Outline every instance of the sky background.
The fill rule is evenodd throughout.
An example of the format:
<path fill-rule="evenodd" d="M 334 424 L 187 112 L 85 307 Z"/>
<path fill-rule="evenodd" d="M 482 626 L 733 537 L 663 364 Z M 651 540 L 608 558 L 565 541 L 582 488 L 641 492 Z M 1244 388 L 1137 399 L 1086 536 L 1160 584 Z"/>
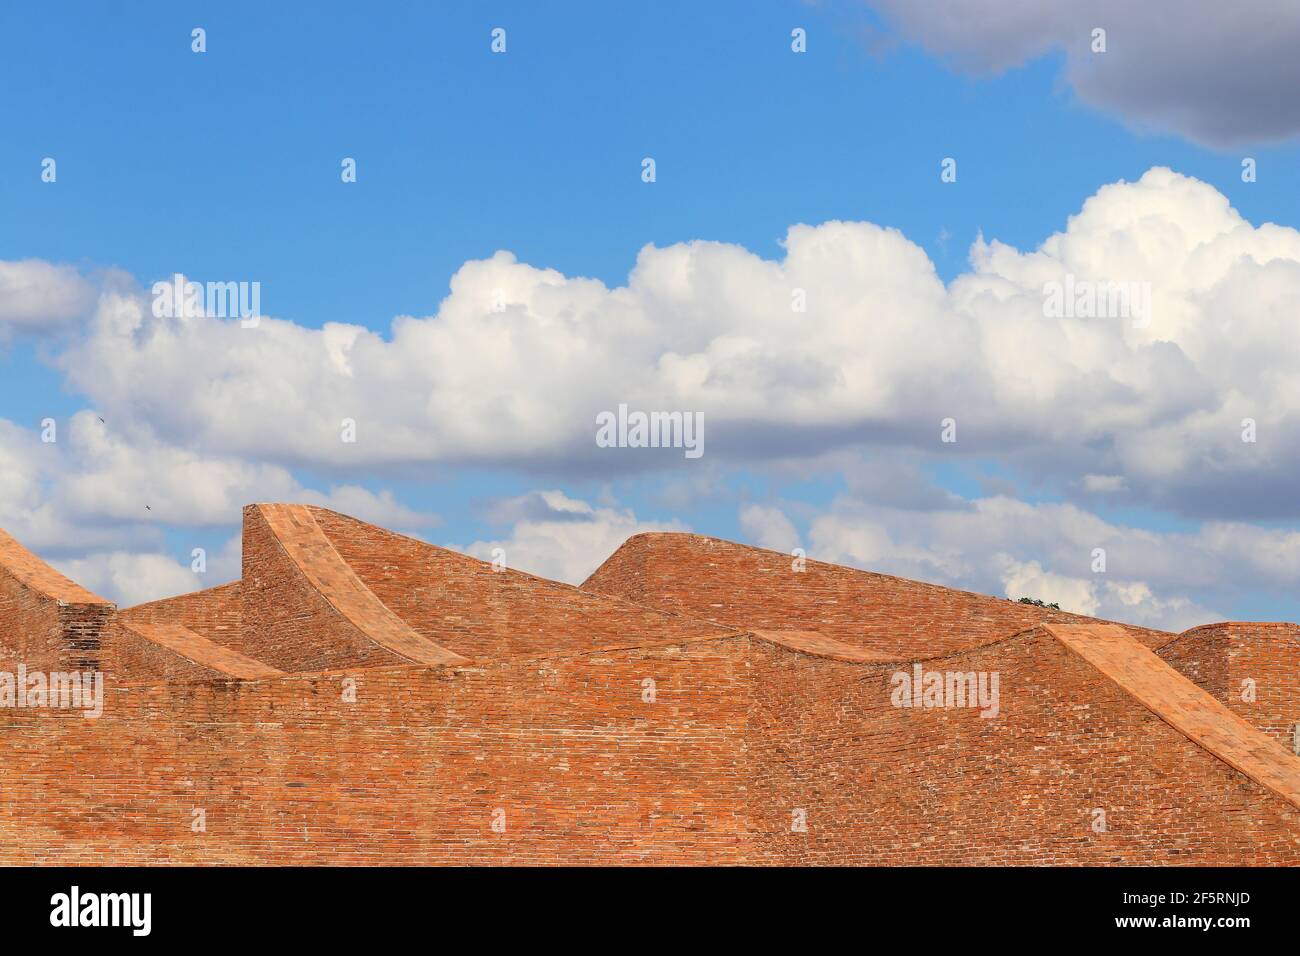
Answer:
<path fill-rule="evenodd" d="M 577 583 L 632 532 L 689 530 L 1013 598 L 1028 595 L 1101 616 L 1173 628 L 1226 619 L 1300 619 L 1299 395 L 1295 323 L 1300 294 L 1300 202 L 1295 110 L 1297 13 L 1260 0 L 1226 15 L 1208 4 L 1084 2 L 1050 14 L 1016 2 L 400 3 L 290 5 L 110 2 L 0 7 L 0 526 L 88 586 L 126 604 L 237 578 L 240 506 L 255 500 L 309 500 L 484 557 L 501 545 L 511 565 Z M 621 404 L 705 415 L 705 455 L 594 446 L 594 414 Z M 179 272 L 194 281 L 258 281 L 264 324 L 151 316 L 151 285 Z M 1055 320 L 1042 312 L 1043 283 L 1068 275 L 1093 282 L 1149 282 L 1155 302 L 1149 329 L 1108 317 Z M 339 442 L 342 416 L 358 420 L 357 444 Z M 939 441 L 945 416 L 957 419 L 957 443 Z M 809 311 L 791 313 L 791 289 L 807 291 Z M 1259 422 L 1256 442 L 1239 440 L 1245 416 Z M 342 158 L 356 159 L 357 182 L 341 182 Z M 1096 26 L 1108 30 L 1105 54 L 1089 49 Z M 189 568 L 197 547 L 210 555 L 206 574 Z M 206 29 L 206 53 L 191 50 L 193 27 Z M 957 160 L 957 181 L 940 179 L 944 158 Z M 792 29 L 806 30 L 807 52 L 792 51 Z M 43 158 L 56 159 L 57 181 L 42 181 Z M 44 419 L 56 421 L 57 441 L 40 441 Z M 506 30 L 506 52 L 489 48 L 496 27 Z M 643 158 L 655 159 L 656 181 L 642 181 Z"/>

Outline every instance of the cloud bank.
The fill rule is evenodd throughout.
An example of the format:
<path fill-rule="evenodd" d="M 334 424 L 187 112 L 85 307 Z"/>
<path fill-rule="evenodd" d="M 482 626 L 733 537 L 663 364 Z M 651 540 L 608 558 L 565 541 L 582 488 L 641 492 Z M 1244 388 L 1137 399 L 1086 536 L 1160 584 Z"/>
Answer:
<path fill-rule="evenodd" d="M 1084 611 L 1169 623 L 1215 613 L 1188 596 L 1224 580 L 1274 593 L 1293 590 L 1300 573 L 1293 536 L 1242 522 L 1297 517 L 1294 475 L 1300 471 L 1300 232 L 1244 220 L 1212 186 L 1159 167 L 1135 181 L 1104 186 L 1036 250 L 977 240 L 967 271 L 945 286 L 923 250 L 898 231 L 863 222 L 791 226 L 779 261 L 765 260 L 736 245 L 703 241 L 642 249 L 624 287 L 523 264 L 507 251 L 461 267 L 432 315 L 398 317 L 384 334 L 358 325 L 309 325 L 267 316 L 255 327 L 207 316 L 155 317 L 145 284 L 102 281 L 88 297 L 81 273 L 38 262 L 4 264 L 33 281 L 0 283 L 0 316 L 37 315 L 31 301 L 66 303 L 50 361 L 93 410 L 57 420 L 58 443 L 41 443 L 36 425 L 0 421 L 0 524 L 36 548 L 45 548 L 110 583 L 162 551 L 160 525 L 219 528 L 237 523 L 240 505 L 253 500 L 308 500 L 398 528 L 436 527 L 436 521 L 369 487 L 382 476 L 436 479 L 459 467 L 486 466 L 537 475 L 536 487 L 649 475 L 669 497 L 695 494 L 738 470 L 786 475 L 867 454 L 877 465 L 850 473 L 848 494 L 819 516 L 752 501 L 737 516 L 750 541 L 786 550 L 805 527 L 809 553 L 986 591 L 1044 590 Z M 507 531 L 464 547 L 485 558 L 504 547 L 509 565 L 576 582 L 631 532 L 678 525 L 640 518 L 611 500 L 594 505 L 551 489 L 498 503 L 493 521 Z M 596 414 L 619 407 L 704 413 L 709 451 L 697 462 L 677 450 L 597 447 Z M 920 478 L 923 467 L 989 463 L 1060 500 L 1055 505 L 1020 502 L 1016 483 L 962 499 Z M 1095 515 L 1154 508 L 1200 521 L 1199 531 L 1155 539 Z M 1112 548 L 1110 584 L 1079 570 L 1091 547 Z M 1115 311 L 1106 289 L 1144 289 L 1139 312 Z M 161 590 L 179 581 L 171 568 L 148 573 Z M 297 476 L 325 476 L 325 491 Z"/>
<path fill-rule="evenodd" d="M 361 326 L 329 324 L 319 329 L 268 317 L 256 329 L 213 317 L 155 318 L 144 293 L 105 292 L 81 338 L 57 359 L 71 385 L 115 423 L 124 440 L 199 447 L 207 454 L 345 474 L 427 474 L 442 466 L 489 465 L 560 475 L 617 474 L 682 467 L 681 451 L 596 447 L 595 416 L 619 407 L 703 413 L 708 422 L 708 456 L 735 463 L 815 455 L 842 448 L 885 446 L 962 457 L 991 455 L 1078 495 L 1104 495 L 1119 504 L 1156 506 L 1199 517 L 1291 517 L 1300 513 L 1291 478 L 1300 468 L 1300 232 L 1247 222 L 1209 185 L 1157 167 L 1135 182 L 1106 185 L 1038 249 L 1022 251 L 996 241 L 975 243 L 969 270 L 945 287 L 923 250 L 897 231 L 866 223 L 832 222 L 789 229 L 782 261 L 763 260 L 739 246 L 700 241 L 642 250 L 626 286 L 616 288 L 524 264 L 506 252 L 462 266 L 435 315 L 397 318 L 388 337 Z M 1076 310 L 1048 316 L 1046 288 L 1098 288 L 1095 312 L 1105 310 L 1107 283 L 1143 289 L 1149 302 L 1141 319 Z M 942 442 L 941 421 L 952 418 L 956 442 Z M 1256 440 L 1243 443 L 1243 419 L 1253 420 Z"/>

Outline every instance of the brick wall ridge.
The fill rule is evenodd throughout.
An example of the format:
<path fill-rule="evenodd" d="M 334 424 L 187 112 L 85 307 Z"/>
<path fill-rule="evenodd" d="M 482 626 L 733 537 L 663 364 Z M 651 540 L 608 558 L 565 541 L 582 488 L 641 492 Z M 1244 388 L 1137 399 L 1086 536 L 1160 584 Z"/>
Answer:
<path fill-rule="evenodd" d="M 649 531 L 631 535 L 579 586 L 585 588 L 598 583 L 603 575 L 625 567 L 644 572 L 646 559 L 657 543 L 677 539 L 705 545 L 763 553 L 788 563 L 790 555 L 776 550 L 697 533 L 677 531 Z M 805 559 L 809 568 L 818 567 L 896 583 L 929 591 L 940 591 L 988 602 L 1012 601 L 987 594 L 851 566 L 822 561 L 809 557 Z M 1142 631 L 1156 638 L 1150 646 L 1159 647 L 1178 637 L 1175 633 L 1062 611 L 1051 612 L 1074 622 L 1101 622 Z M 710 621 L 739 627 L 742 622 Z"/>
<path fill-rule="evenodd" d="M 330 607 L 369 640 L 404 659 L 421 664 L 450 664 L 467 662 L 466 658 L 440 646 L 417 632 L 382 602 L 341 557 L 315 519 L 308 505 L 266 503 L 254 505 L 271 531 L 274 539 L 294 568 Z"/>
<path fill-rule="evenodd" d="M 499 575 L 505 578 L 524 579 L 549 588 L 557 588 L 569 592 L 574 599 L 583 601 L 594 607 L 606 607 L 617 606 L 651 612 L 657 615 L 686 622 L 712 625 L 723 629 L 735 627 L 728 624 L 703 618 L 647 603 L 634 600 L 625 596 L 583 589 L 582 585 L 574 585 L 515 568 L 507 567 L 500 571 L 493 570 L 491 562 L 453 549 L 440 546 L 386 527 L 380 527 L 385 534 L 408 541 L 415 545 L 441 554 L 450 560 L 456 560 L 479 566 L 484 572 Z M 322 506 L 308 505 L 308 510 L 312 512 L 322 512 L 344 520 L 366 523 L 360 519 Z"/>
<path fill-rule="evenodd" d="M 1220 621 L 1194 626 L 1174 635 L 1171 639 L 1156 647 L 1160 651 L 1168 650 L 1172 651 L 1181 646 L 1186 645 L 1199 638 L 1217 636 L 1229 637 L 1232 628 L 1248 628 L 1255 631 L 1262 630 L 1273 632 L 1282 637 L 1287 638 L 1300 645 L 1300 624 L 1280 621 L 1259 622 L 1241 621 Z"/>
<path fill-rule="evenodd" d="M 602 561 L 598 567 L 588 575 L 578 587 L 585 590 L 593 581 L 598 580 L 607 567 L 616 567 L 644 561 L 645 554 L 654 537 L 669 534 L 668 532 L 640 532 L 631 535 Z M 705 537 L 687 532 L 671 533 L 680 534 L 686 537 Z"/>
<path fill-rule="evenodd" d="M 284 672 L 207 638 L 176 622 L 127 621 L 119 617 L 119 624 L 140 638 L 163 647 L 191 662 L 237 680 L 261 679 L 282 676 Z"/>
<path fill-rule="evenodd" d="M 850 663 L 880 664 L 899 663 L 897 656 L 854 645 L 825 636 L 816 631 L 798 630 L 750 629 L 748 633 L 758 639 L 805 655 Z"/>
<path fill-rule="evenodd" d="M 0 572 L 8 575 L 30 590 L 63 604 L 94 605 L 114 606 L 112 602 L 95 594 L 63 575 L 26 548 L 4 530 L 0 528 Z"/>
<path fill-rule="evenodd" d="M 877 665 L 909 666 L 918 663 L 933 663 L 947 661 L 956 661 L 1001 645 L 1008 645 L 1042 632 L 1044 624 L 1035 624 L 1028 627 L 1015 629 L 983 642 L 966 645 L 954 650 L 923 656 L 893 654 L 841 641 L 810 630 L 788 630 L 764 628 L 752 629 L 743 632 L 767 643 L 783 647 L 800 654 L 844 662 Z"/>
<path fill-rule="evenodd" d="M 1167 724 L 1201 748 L 1300 810 L 1300 759 L 1179 672 L 1117 624 L 1045 624 L 1040 627 L 1097 670 Z"/>
<path fill-rule="evenodd" d="M 1190 637 L 1202 633 L 1220 632 L 1232 627 L 1243 627 L 1255 630 L 1274 630 L 1284 633 L 1288 632 L 1296 636 L 1300 636 L 1300 624 L 1282 621 L 1240 621 L 1235 620 L 1208 623 L 1189 628 L 1175 635 L 1174 640 Z"/>
<path fill-rule="evenodd" d="M 1036 624 L 1009 631 L 989 640 L 934 654 L 921 656 L 892 654 L 845 642 L 808 630 L 788 630 L 764 628 L 746 630 L 741 633 L 805 656 L 817 657 L 848 663 L 905 667 L 915 664 L 935 664 L 945 662 L 957 662 L 987 650 L 1019 643 L 1043 633 L 1044 624 Z"/>

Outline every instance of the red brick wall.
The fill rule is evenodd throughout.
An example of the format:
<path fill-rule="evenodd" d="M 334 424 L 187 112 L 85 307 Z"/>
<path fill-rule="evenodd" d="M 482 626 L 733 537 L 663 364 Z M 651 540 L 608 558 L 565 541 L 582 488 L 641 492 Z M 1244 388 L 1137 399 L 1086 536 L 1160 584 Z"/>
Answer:
<path fill-rule="evenodd" d="M 1252 724 L 1281 741 L 1291 750 L 1293 743 L 1293 729 L 1300 720 L 1300 626 L 1288 623 L 1231 622 L 1208 625 L 1187 631 L 1158 652 L 1174 667 L 1204 688 Z M 1255 701 L 1245 700 L 1245 679 L 1254 680 Z"/>
<path fill-rule="evenodd" d="M 812 864 L 1294 864 L 1300 862 L 1300 812 L 1189 741 L 1052 638 L 1035 631 L 985 648 L 925 664 L 932 670 L 999 671 L 1001 716 L 986 721 L 975 710 L 895 708 L 890 702 L 892 666 L 866 666 L 806 657 L 756 641 L 753 659 L 754 693 L 748 738 L 754 776 L 751 797 L 756 859 Z M 793 809 L 805 810 L 807 833 L 790 832 Z M 1094 809 L 1106 810 L 1106 833 L 1092 832 Z"/>
<path fill-rule="evenodd" d="M 123 609 L 105 633 L 105 670 L 117 676 L 119 681 L 140 683 L 218 679 L 223 676 L 141 636 L 122 625 L 131 622 L 162 623 L 179 623 L 205 637 L 228 646 L 237 646 L 242 608 L 240 582 L 236 581 L 216 587 Z"/>
<path fill-rule="evenodd" d="M 62 661 L 64 650 L 62 627 L 57 603 L 37 593 L 0 571 L 0 654 L 4 655 L 0 663 L 0 668 L 12 672 L 20 662 L 44 670 L 57 670 Z"/>
<path fill-rule="evenodd" d="M 662 642 L 729 633 L 737 629 L 715 626 L 580 590 L 567 585 L 511 570 L 493 571 L 488 563 L 382 529 L 327 510 L 312 508 L 313 515 L 341 556 L 378 598 L 419 633 L 443 647 L 472 659 L 492 659 Z"/>
<path fill-rule="evenodd" d="M 172 650 L 146 638 L 127 627 L 120 615 L 106 630 L 106 660 L 104 669 L 109 678 L 120 683 L 134 683 L 153 684 L 165 681 L 195 681 L 224 679 L 225 675 L 189 660 Z"/>
<path fill-rule="evenodd" d="M 931 665 L 934 669 L 999 670 L 1001 717 L 985 721 L 975 711 L 898 709 L 890 703 L 892 668 L 809 657 L 747 637 L 458 668 L 408 667 L 355 672 L 357 702 L 342 700 L 344 674 L 302 675 L 262 681 L 110 688 L 104 717 L 92 721 L 64 711 L 0 711 L 0 863 L 472 863 L 1267 864 L 1300 862 L 1300 812 L 1189 742 L 1052 639 L 1036 632 Z M 791 810 L 806 810 L 807 833 L 791 833 Z M 206 833 L 190 832 L 195 807 L 206 809 Z M 1106 809 L 1108 831 L 1092 832 L 1093 808 Z M 647 676 L 657 682 L 654 704 L 641 698 Z M 497 808 L 505 810 L 505 833 L 490 828 Z"/>
<path fill-rule="evenodd" d="M 61 603 L 24 585 L 0 569 L 0 669 L 13 672 L 20 662 L 30 669 L 43 671 L 94 670 L 99 668 L 105 629 L 115 610 L 112 604 Z"/>
<path fill-rule="evenodd" d="M 961 650 L 996 640 L 1039 623 L 1088 621 L 1093 619 L 950 588 L 808 560 L 804 572 L 793 572 L 791 555 L 692 534 L 648 533 L 632 537 L 582 585 L 584 590 L 620 596 L 653 607 L 742 627 L 809 630 L 908 660 Z M 1168 633 L 1129 627 L 1130 631 L 1150 646 L 1158 646 L 1173 637 Z"/>
<path fill-rule="evenodd" d="M 226 584 L 128 608 L 121 611 L 121 617 L 127 621 L 143 621 L 157 623 L 178 623 L 209 639 L 232 647 L 239 638 L 242 603 L 240 581 L 234 581 Z"/>
<path fill-rule="evenodd" d="M 1208 625 L 1187 630 L 1157 651 L 1158 655 L 1178 671 L 1217 699 L 1230 705 L 1228 698 L 1229 673 L 1227 651 L 1229 640 L 1226 630 L 1220 625 Z"/>
<path fill-rule="evenodd" d="M 342 701 L 342 675 L 293 677 L 265 681 L 109 688 L 104 717 L 91 721 L 66 711 L 0 711 L 0 863 L 120 863 L 725 863 L 743 860 L 746 843 L 744 721 L 748 704 L 744 639 L 638 651 L 492 664 L 449 672 L 425 666 L 355 672 L 356 703 Z M 206 833 L 191 833 L 194 808 L 206 808 Z M 657 701 L 644 703 L 642 681 L 649 676 L 657 683 Z M 490 827 L 495 809 L 505 810 L 505 833 Z"/>
<path fill-rule="evenodd" d="M 244 509 L 241 593 L 241 625 L 237 640 L 224 639 L 220 641 L 249 657 L 288 672 L 310 672 L 350 667 L 378 667 L 402 664 L 408 662 L 371 640 L 327 601 L 286 554 L 256 505 Z"/>

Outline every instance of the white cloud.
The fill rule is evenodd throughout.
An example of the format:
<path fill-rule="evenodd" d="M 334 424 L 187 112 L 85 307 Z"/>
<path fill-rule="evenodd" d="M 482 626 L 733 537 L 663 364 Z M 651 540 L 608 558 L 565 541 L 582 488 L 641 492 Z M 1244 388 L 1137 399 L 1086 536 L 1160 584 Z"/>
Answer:
<path fill-rule="evenodd" d="M 503 502 L 496 514 L 503 516 L 514 516 L 516 520 L 508 538 L 490 541 L 477 541 L 467 547 L 447 545 L 484 560 L 494 560 L 498 548 L 502 549 L 507 567 L 578 585 L 629 537 L 642 532 L 688 530 L 678 522 L 650 522 L 638 520 L 631 511 L 605 507 L 596 507 L 556 491 L 541 491 Z"/>
<path fill-rule="evenodd" d="M 1141 0 L 1072 0 L 1054 3 L 1041 0 L 869 0 L 903 35 L 969 71 L 1001 71 L 1058 50 L 1065 55 L 1064 78 L 1086 104 L 1121 116 L 1137 127 L 1178 133 L 1211 145 L 1285 139 L 1300 133 L 1300 100 L 1292 94 L 1300 84 L 1300 63 L 1293 54 L 1300 41 L 1300 7 L 1288 0 Z M 1106 30 L 1106 53 L 1092 52 L 1092 30 Z"/>
<path fill-rule="evenodd" d="M 41 260 L 29 259 L 20 261 L 0 261 L 0 335 L 15 331 L 42 333 L 52 330 L 89 313 L 95 302 L 96 289 L 72 267 L 53 265 Z"/>
<path fill-rule="evenodd" d="M 1010 561 L 1002 571 L 1003 595 L 1012 600 L 1046 594 L 1052 596 L 1045 602 L 1058 604 L 1064 610 L 1087 615 L 1095 615 L 1102 604 L 1097 595 L 1097 584 L 1078 577 L 1070 577 L 1046 571 L 1035 561 L 1024 562 Z"/>
<path fill-rule="evenodd" d="M 445 465 L 486 464 L 597 475 L 671 466 L 659 494 L 684 500 L 722 494 L 728 467 L 758 463 L 793 475 L 815 463 L 841 462 L 847 494 L 830 515 L 812 519 L 806 541 L 824 557 L 995 593 L 1036 585 L 1105 616 L 1185 624 L 1233 589 L 1289 595 L 1300 581 L 1300 534 L 1243 524 L 1237 518 L 1300 514 L 1293 478 L 1300 467 L 1300 232 L 1245 222 L 1212 186 L 1156 168 L 1136 182 L 1105 186 L 1055 235 L 1029 253 L 982 239 L 972 249 L 970 270 L 945 288 L 925 254 L 898 232 L 861 222 L 792 227 L 780 262 L 765 261 L 736 246 L 704 241 L 643 250 L 625 288 L 519 264 L 507 253 L 461 267 L 435 317 L 397 319 L 390 338 L 353 326 L 306 327 L 267 317 L 257 329 L 204 317 L 155 318 L 143 291 L 107 281 L 82 339 L 56 353 L 69 382 L 97 406 L 60 422 L 58 443 L 43 444 L 34 431 L 0 420 L 0 524 L 28 544 L 107 582 L 138 570 L 151 590 L 178 582 L 166 561 L 162 526 L 232 526 L 250 500 L 295 500 L 321 504 L 389 527 L 425 527 L 435 520 L 356 483 L 309 489 L 290 470 L 299 464 L 325 475 L 420 474 Z M 504 546 L 509 565 L 577 583 L 632 532 L 673 526 L 641 521 L 609 500 L 594 505 L 548 490 L 495 505 L 492 517 L 514 528 L 502 541 L 477 541 L 467 549 L 484 558 Z M 990 459 L 1046 488 L 1119 507 L 1157 506 L 1209 518 L 1196 532 L 1153 532 L 1115 526 L 1069 504 L 1025 505 L 995 483 L 977 500 L 964 500 L 925 481 L 917 463 Z M 678 452 L 662 459 L 594 446 L 594 415 L 621 402 L 634 408 L 703 411 L 709 419 L 709 460 L 687 468 Z M 1044 315 L 1046 282 L 1149 282 L 1151 323 Z M 783 511 L 756 504 L 741 515 L 750 539 L 789 551 L 799 530 Z M 1092 547 L 1107 547 L 1111 566 L 1104 580 L 1089 574 L 1086 557 Z M 940 418 L 957 418 L 957 444 L 940 443 Z M 0 315 L 26 310 L 11 282 Z M 359 424 L 356 444 L 340 440 L 344 417 Z M 1241 419 L 1255 420 L 1258 441 L 1242 442 Z M 791 312 L 794 289 L 806 292 L 808 312 Z M 858 448 L 880 451 L 869 464 L 855 463 Z M 505 292 L 506 310 L 491 309 L 497 289 Z"/>
<path fill-rule="evenodd" d="M 164 554 L 118 552 L 96 553 L 85 558 L 50 562 L 62 573 L 101 596 L 117 601 L 121 607 L 196 590 L 200 585 L 198 579 L 187 566 Z"/>
<path fill-rule="evenodd" d="M 408 527 L 435 525 L 437 518 L 402 507 L 388 490 L 376 493 L 354 485 L 335 486 L 324 492 L 304 487 L 283 466 L 254 463 L 230 456 L 210 456 L 176 445 L 166 444 L 129 427 L 119 434 L 115 421 L 84 410 L 63 421 L 56 421 L 56 441 L 44 444 L 38 436 L 0 418 L 0 465 L 0 490 L 8 492 L 0 502 L 0 526 L 32 529 L 30 515 L 45 509 L 57 514 L 70 534 L 79 535 L 87 525 L 142 522 L 204 526 L 238 523 L 243 505 L 258 501 L 293 501 L 333 508 L 378 523 Z"/>
<path fill-rule="evenodd" d="M 742 509 L 739 516 L 741 528 L 747 538 L 761 547 L 773 550 L 790 552 L 801 544 L 799 534 L 793 523 L 780 509 L 768 506 L 750 505 Z"/>
<path fill-rule="evenodd" d="M 810 557 L 1010 598 L 1030 597 L 1061 604 L 1064 610 L 1174 630 L 1227 618 L 1215 605 L 1246 593 L 1269 594 L 1286 601 L 1300 584 L 1300 533 L 1233 523 L 1209 523 L 1192 531 L 1157 531 L 1116 524 L 1069 504 L 1034 504 L 996 495 L 962 502 L 959 506 L 935 510 L 906 510 L 845 496 L 812 518 L 808 531 Z M 1098 562 L 1098 549 L 1104 552 L 1104 572 Z"/>
<path fill-rule="evenodd" d="M 421 528 L 439 524 L 437 516 L 415 511 L 399 503 L 388 489 L 375 492 L 353 485 L 334 486 L 325 491 L 304 487 L 281 466 L 256 464 L 228 457 L 212 457 L 148 439 L 134 445 L 89 411 L 55 423 L 54 442 L 42 442 L 40 434 L 0 418 L 0 527 L 69 576 L 106 597 L 127 605 L 153 600 L 240 577 L 240 538 L 237 533 L 218 554 L 209 556 L 206 576 L 198 577 L 190 570 L 188 546 L 180 557 L 165 553 L 166 529 L 240 526 L 243 505 L 258 501 L 291 501 L 319 505 L 389 527 Z"/>
<path fill-rule="evenodd" d="M 1104 186 L 1061 231 L 1031 253 L 983 239 L 973 247 L 971 269 L 945 288 L 924 252 L 895 230 L 845 221 L 790 228 L 782 261 L 765 261 L 732 244 L 695 242 L 642 250 L 626 287 L 616 288 L 519 263 L 508 252 L 462 266 L 435 317 L 397 319 L 388 338 L 360 327 L 331 325 L 318 330 L 267 317 L 256 330 L 213 318 L 154 318 L 143 295 L 104 294 L 87 338 L 59 358 L 72 386 L 87 394 L 130 442 L 205 448 L 206 456 L 372 474 L 478 463 L 584 476 L 691 467 L 677 452 L 595 447 L 595 414 L 625 401 L 631 408 L 700 411 L 709 419 L 709 462 L 804 457 L 871 444 L 971 455 L 995 455 L 1050 482 L 1091 493 L 1082 476 L 1104 476 L 1115 498 L 1211 516 L 1282 516 L 1300 512 L 1290 483 L 1300 464 L 1300 338 L 1289 331 L 1300 311 L 1300 232 L 1275 225 L 1251 226 L 1214 188 L 1163 169 L 1152 169 L 1138 182 Z M 1151 322 L 1044 316 L 1044 285 L 1079 282 L 1139 282 L 1151 289 Z M 958 420 L 958 443 L 939 446 L 939 421 Z M 1244 416 L 1258 420 L 1258 444 L 1239 440 Z M 357 420 L 357 443 L 340 440 L 344 418 Z M 805 290 L 808 312 L 790 310 L 794 289 Z M 492 310 L 497 289 L 505 294 L 505 311 Z"/>
<path fill-rule="evenodd" d="M 79 558 L 55 559 L 49 562 L 63 574 L 92 591 L 125 607 L 183 594 L 235 580 L 241 576 L 241 537 L 237 534 L 228 540 L 219 552 L 205 556 L 206 570 L 196 574 L 192 554 L 182 559 L 159 551 L 133 552 L 118 550 L 95 551 Z"/>
<path fill-rule="evenodd" d="M 1114 475 L 1100 475 L 1088 474 L 1083 477 L 1082 482 L 1083 489 L 1088 492 L 1101 494 L 1118 492 L 1124 489 L 1124 476 Z"/>

